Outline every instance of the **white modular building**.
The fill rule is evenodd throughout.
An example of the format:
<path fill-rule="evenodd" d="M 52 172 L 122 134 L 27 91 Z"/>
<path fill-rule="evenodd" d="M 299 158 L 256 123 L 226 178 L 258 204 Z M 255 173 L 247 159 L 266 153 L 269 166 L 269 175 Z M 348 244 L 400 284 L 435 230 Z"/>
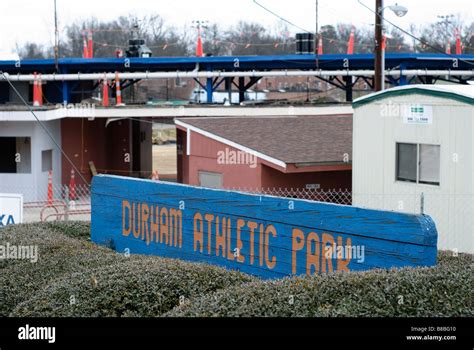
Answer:
<path fill-rule="evenodd" d="M 434 219 L 438 232 L 438 249 L 474 253 L 474 85 L 410 85 L 390 89 L 362 97 L 354 101 L 353 140 L 353 205 L 381 209 L 413 213 L 426 213 Z"/>

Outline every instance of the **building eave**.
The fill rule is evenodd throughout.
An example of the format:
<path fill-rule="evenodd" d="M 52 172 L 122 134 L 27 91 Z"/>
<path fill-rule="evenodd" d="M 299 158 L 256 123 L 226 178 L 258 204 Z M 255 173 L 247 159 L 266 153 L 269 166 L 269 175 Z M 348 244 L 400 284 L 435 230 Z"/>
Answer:
<path fill-rule="evenodd" d="M 355 100 L 352 105 L 354 109 L 373 102 L 387 98 L 392 97 L 404 96 L 408 95 L 417 94 L 428 96 L 443 98 L 453 100 L 470 105 L 474 105 L 474 98 L 467 95 L 448 90 L 429 88 L 424 88 L 416 86 L 406 86 L 404 87 L 394 88 L 378 92 L 365 96 L 359 98 Z"/>
<path fill-rule="evenodd" d="M 275 158 L 240 144 L 225 138 L 183 122 L 182 120 L 175 119 L 175 124 L 181 127 L 186 129 L 188 133 L 191 131 L 198 133 L 204 136 L 227 145 L 247 153 L 254 155 L 259 158 L 275 165 L 284 169 L 286 169 L 287 165 L 284 161 Z"/>

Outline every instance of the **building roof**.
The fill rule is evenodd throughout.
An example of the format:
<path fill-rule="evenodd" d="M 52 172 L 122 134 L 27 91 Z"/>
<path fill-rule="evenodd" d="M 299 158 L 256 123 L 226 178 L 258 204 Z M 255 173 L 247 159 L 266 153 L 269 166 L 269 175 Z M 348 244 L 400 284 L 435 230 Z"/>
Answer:
<path fill-rule="evenodd" d="M 180 106 L 172 106 L 130 105 L 118 107 L 114 106 L 108 107 L 80 105 L 76 109 L 74 103 L 65 107 L 62 105 L 56 105 L 37 107 L 33 107 L 37 118 L 42 121 L 56 120 L 66 118 L 110 118 L 116 120 L 122 118 L 173 118 L 177 116 L 186 117 L 239 117 L 272 116 L 286 116 L 290 114 L 304 116 L 312 115 L 347 114 L 352 114 L 353 110 L 351 105 L 341 105 L 313 106 L 309 105 L 295 106 L 273 106 L 269 105 L 255 106 L 190 105 Z M 26 121 L 36 121 L 35 117 L 26 106 L 21 105 L 0 105 L 0 121 L 11 121 L 15 122 Z"/>
<path fill-rule="evenodd" d="M 413 85 L 409 85 L 396 87 L 381 91 L 358 98 L 353 101 L 353 107 L 356 108 L 369 103 L 385 98 L 405 95 L 410 94 L 418 94 L 446 98 L 473 105 L 474 103 L 474 85 L 430 85 L 417 84 Z"/>
<path fill-rule="evenodd" d="M 284 167 L 288 164 L 316 165 L 339 164 L 348 165 L 343 156 L 348 155 L 352 160 L 352 114 L 339 115 L 299 116 L 275 117 L 249 117 L 231 118 L 227 117 L 201 118 L 190 118 L 176 119 L 175 123 L 180 126 L 234 147 L 249 152 L 254 152 L 258 157 Z"/>

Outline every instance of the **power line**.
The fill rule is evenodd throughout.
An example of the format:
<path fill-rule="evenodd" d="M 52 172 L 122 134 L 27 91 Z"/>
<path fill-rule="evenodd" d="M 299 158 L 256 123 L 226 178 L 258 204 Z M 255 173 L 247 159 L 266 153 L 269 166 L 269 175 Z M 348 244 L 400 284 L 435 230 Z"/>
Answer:
<path fill-rule="evenodd" d="M 470 65 L 474 65 L 474 63 L 471 62 L 467 60 L 460 58 L 457 57 L 451 54 L 446 53 L 445 51 L 441 50 L 422 39 L 417 37 L 413 34 L 405 30 L 392 22 L 388 20 L 380 14 L 375 11 L 363 3 L 359 0 L 358 0 L 359 4 L 366 8 L 370 11 L 378 16 L 391 25 L 399 30 L 405 34 L 418 41 L 424 45 L 429 47 L 436 51 L 445 55 L 453 59 L 457 59 L 461 61 Z"/>
<path fill-rule="evenodd" d="M 303 28 L 284 18 L 266 7 L 259 3 L 258 2 L 257 0 L 253 0 L 254 3 L 260 7 L 274 16 L 287 23 L 305 32 L 310 33 L 314 33 L 311 31 L 309 31 Z"/>
<path fill-rule="evenodd" d="M 82 180 L 89 186 L 90 184 L 85 178 L 63 149 L 62 148 L 48 129 L 40 120 L 34 112 L 30 105 L 27 103 L 23 97 L 18 91 L 2 70 L 0 73 L 15 93 L 20 99 L 23 104 L 27 107 L 29 111 L 34 117 L 39 124 L 60 151 L 62 155 L 63 155 L 73 168 Z"/>

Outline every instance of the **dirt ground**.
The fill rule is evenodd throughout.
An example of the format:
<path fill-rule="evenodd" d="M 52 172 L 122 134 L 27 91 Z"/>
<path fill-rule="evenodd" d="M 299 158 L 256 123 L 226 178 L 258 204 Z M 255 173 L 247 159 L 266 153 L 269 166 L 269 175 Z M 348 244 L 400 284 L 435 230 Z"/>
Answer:
<path fill-rule="evenodd" d="M 153 145 L 153 170 L 158 172 L 160 178 L 164 177 L 171 180 L 176 179 L 177 173 L 176 143 L 171 144 L 159 145 Z"/>

